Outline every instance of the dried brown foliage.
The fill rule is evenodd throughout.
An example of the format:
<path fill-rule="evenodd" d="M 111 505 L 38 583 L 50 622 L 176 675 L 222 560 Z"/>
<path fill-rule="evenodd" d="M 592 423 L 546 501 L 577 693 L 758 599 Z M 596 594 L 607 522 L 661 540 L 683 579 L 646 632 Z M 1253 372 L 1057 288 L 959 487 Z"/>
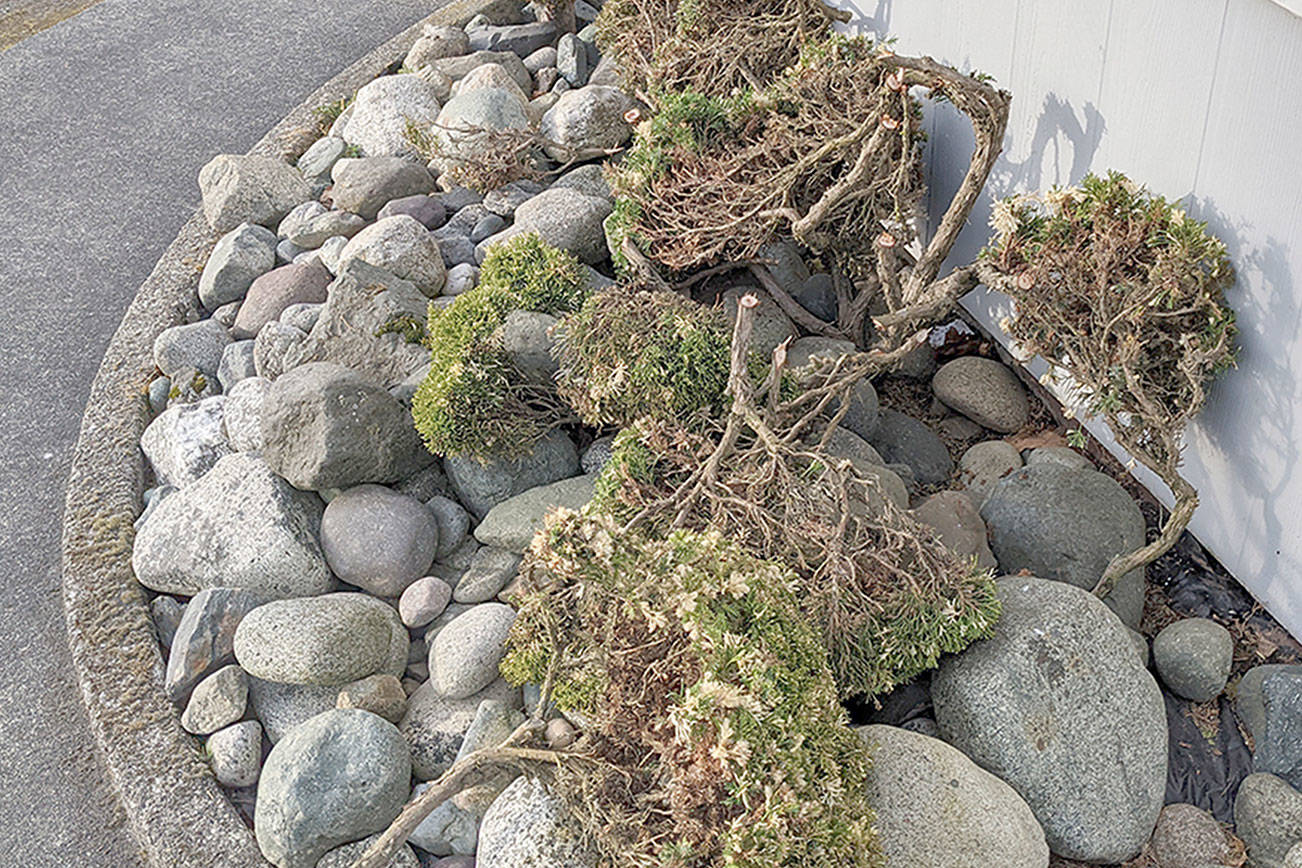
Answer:
<path fill-rule="evenodd" d="M 803 46 L 829 37 L 831 22 L 848 17 L 817 0 L 607 0 L 596 22 L 598 41 L 603 53 L 616 58 L 629 88 L 654 105 L 658 93 L 691 90 L 701 94 L 723 96 L 747 87 L 759 89 L 772 82 L 781 72 L 798 60 Z"/>

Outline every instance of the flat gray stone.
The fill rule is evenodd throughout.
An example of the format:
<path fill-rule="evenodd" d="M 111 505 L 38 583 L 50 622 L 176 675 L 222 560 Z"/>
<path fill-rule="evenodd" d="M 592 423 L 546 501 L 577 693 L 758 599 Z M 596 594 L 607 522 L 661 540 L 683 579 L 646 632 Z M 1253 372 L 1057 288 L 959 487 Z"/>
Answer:
<path fill-rule="evenodd" d="M 513 608 L 502 603 L 488 602 L 473 606 L 449 622 L 431 641 L 429 659 L 430 681 L 441 695 L 454 699 L 470 698 L 498 678 L 498 666 L 505 652 L 504 642 L 517 614 Z"/>
<path fill-rule="evenodd" d="M 310 596 L 330 590 L 333 580 L 318 543 L 322 504 L 315 494 L 295 490 L 255 453 L 239 453 L 221 458 L 203 478 L 165 499 L 135 537 L 131 564 L 140 583 L 158 592 L 194 595 L 205 588 L 238 587 L 262 591 L 274 597 Z"/>
<path fill-rule="evenodd" d="M 888 866 L 906 868 L 1047 868 L 1050 852 L 1037 819 L 1016 791 L 941 740 L 894 727 L 872 724 L 856 729 L 872 748 L 872 763 L 868 777 L 868 799 L 876 814 L 876 826 Z"/>
<path fill-rule="evenodd" d="M 867 439 L 877 450 L 887 464 L 901 463 L 909 467 L 917 481 L 924 486 L 945 484 L 953 472 L 954 464 L 944 443 L 926 424 L 905 414 L 889 409 L 881 409 L 878 424 Z M 843 421 L 843 425 L 858 433 L 863 434 Z"/>
<path fill-rule="evenodd" d="M 1037 576 L 1066 582 L 1091 591 L 1113 557 L 1136 549 L 1145 543 L 1145 523 L 1137 504 L 1115 480 L 1099 472 L 1043 464 L 1026 467 L 1004 476 L 990 491 L 980 511 L 990 533 L 991 547 L 1003 571 L 1012 575 L 1024 569 Z M 1129 627 L 1137 628 L 1143 609 L 1144 579 L 1142 568 L 1125 575 L 1105 601 Z"/>
<path fill-rule="evenodd" d="M 529 92 L 532 83 L 531 76 L 519 56 L 513 52 L 503 51 L 474 51 L 467 54 L 433 60 L 429 65 L 447 77 L 453 82 L 458 82 L 475 69 L 487 63 L 494 63 L 503 67 L 511 76 L 523 91 Z"/>
<path fill-rule="evenodd" d="M 492 507 L 529 489 L 577 475 L 579 468 L 578 454 L 573 442 L 563 432 L 553 431 L 539 440 L 528 454 L 516 459 L 490 461 L 485 464 L 469 457 L 448 456 L 444 460 L 444 468 L 459 500 L 477 519 L 482 519 Z"/>
<path fill-rule="evenodd" d="M 1094 595 L 1065 583 L 1029 577 L 1007 577 L 996 584 L 1003 611 L 993 638 L 976 642 L 960 654 L 944 658 L 931 683 L 936 722 L 945 739 L 1016 790 L 1033 810 L 1053 853 L 1080 861 L 1103 863 L 1123 862 L 1138 853 L 1151 834 L 1164 800 L 1167 766 L 1167 731 L 1165 707 L 1157 683 L 1141 665 L 1122 623 Z"/>
<path fill-rule="evenodd" d="M 519 553 L 487 545 L 475 552 L 470 565 L 457 584 L 453 597 L 457 602 L 470 604 L 491 601 L 517 574 L 522 558 Z"/>
<path fill-rule="evenodd" d="M 394 675 L 387 673 L 377 673 L 344 685 L 340 688 L 336 701 L 336 708 L 358 708 L 378 715 L 396 725 L 405 715 L 407 704 L 407 697 L 398 678 Z"/>
<path fill-rule="evenodd" d="M 1264 723 L 1261 736 L 1255 743 L 1254 770 L 1274 774 L 1296 787 L 1302 786 L 1302 674 L 1289 671 L 1276 671 L 1264 675 L 1261 692 L 1264 702 Z"/>
<path fill-rule="evenodd" d="M 469 513 L 458 503 L 450 498 L 440 495 L 436 495 L 428 500 L 426 505 L 434 515 L 438 528 L 438 545 L 435 555 L 436 559 L 441 559 L 451 554 L 464 540 L 469 529 L 470 521 Z"/>
<path fill-rule="evenodd" d="M 536 533 L 542 529 L 545 516 L 556 509 L 580 510 L 592 499 L 596 476 L 590 475 L 569 478 L 527 490 L 493 507 L 475 529 L 475 538 L 484 545 L 496 547 L 521 554 L 527 550 Z"/>
<path fill-rule="evenodd" d="M 546 243 L 572 253 L 585 263 L 597 264 L 608 257 L 603 225 L 613 206 L 609 200 L 588 195 L 573 188 L 550 188 L 520 205 L 515 212 L 515 224 L 509 232 L 534 232 Z M 502 233 L 482 243 L 480 247 L 485 251 L 492 246 L 493 239 L 502 237 Z"/>
<path fill-rule="evenodd" d="M 207 676 L 196 685 L 187 703 L 181 718 L 182 727 L 194 735 L 208 735 L 239 720 L 244 714 L 247 701 L 248 682 L 246 674 L 239 666 L 228 665 Z"/>
<path fill-rule="evenodd" d="M 471 857 L 477 849 L 478 833 L 484 814 L 501 791 L 499 786 L 481 785 L 466 788 L 441 804 L 422 821 L 409 838 L 412 843 L 435 856 L 461 855 Z M 433 784 L 425 782 L 417 784 L 412 793 L 414 799 Z M 443 860 L 436 865 L 442 868 Z"/>
<path fill-rule="evenodd" d="M 170 646 L 165 673 L 165 685 L 169 698 L 179 704 L 184 703 L 195 685 L 202 679 L 221 668 L 235 662 L 233 643 L 236 628 L 245 615 L 269 599 L 265 594 L 247 589 L 218 587 L 200 590 L 185 607 Z"/>
<path fill-rule="evenodd" d="M 989 493 L 1001 479 L 1022 467 L 1023 463 L 1019 450 L 1011 444 L 1002 440 L 991 440 L 974 444 L 960 457 L 958 481 L 961 488 L 969 497 L 976 508 L 980 509 Z"/>
<path fill-rule="evenodd" d="M 403 591 L 399 604 L 399 612 L 404 624 L 411 628 L 420 628 L 430 623 L 446 609 L 452 595 L 452 587 L 438 576 L 425 576 L 414 582 Z"/>
<path fill-rule="evenodd" d="M 333 182 L 331 197 L 336 208 L 357 214 L 368 220 L 375 219 L 380 209 L 389 201 L 407 196 L 429 193 L 435 186 L 434 179 L 423 165 L 401 157 L 383 156 L 344 158 L 334 164 L 331 174 Z"/>
<path fill-rule="evenodd" d="M 264 399 L 262 421 L 263 455 L 269 466 L 296 487 L 306 490 L 340 488 L 368 482 L 385 483 L 398 481 L 431 461 L 415 430 L 408 410 L 384 389 L 341 365 L 315 361 L 295 368 L 275 381 Z"/>
<path fill-rule="evenodd" d="M 993 570 L 997 565 L 988 545 L 986 527 L 979 514 L 968 498 L 960 492 L 947 490 L 929 496 L 912 511 L 917 520 L 935 530 L 942 543 L 965 562 L 974 558 L 979 569 Z"/>
<path fill-rule="evenodd" d="M 554 43 L 557 32 L 555 23 L 550 21 L 542 21 L 522 24 L 478 27 L 468 31 L 469 49 L 476 51 L 510 51 L 523 58 L 543 47 Z"/>
<path fill-rule="evenodd" d="M 254 609 L 239 622 L 233 644 L 236 660 L 252 677 L 287 684 L 341 685 L 381 672 L 400 677 L 406 665 L 408 633 L 391 607 L 365 594 L 342 592 L 307 598 L 273 601 Z"/>
<path fill-rule="evenodd" d="M 213 319 L 206 319 L 194 323 L 173 326 L 162 331 L 155 340 L 153 347 L 154 363 L 164 375 L 170 377 L 188 368 L 193 368 L 212 378 L 216 378 L 223 352 L 232 339 L 225 327 Z"/>
<path fill-rule="evenodd" d="M 1262 687 L 1265 676 L 1278 672 L 1288 672 L 1302 677 L 1302 664 L 1262 664 L 1248 669 L 1240 679 L 1235 690 L 1235 708 L 1238 715 L 1255 741 L 1262 738 L 1265 732 L 1265 703 Z"/>
<path fill-rule="evenodd" d="M 296 162 L 296 167 L 308 182 L 314 184 L 321 182 L 328 185 L 330 172 L 333 166 L 344 154 L 348 144 L 340 137 L 326 135 L 312 143 Z"/>
<path fill-rule="evenodd" d="M 228 393 L 241 380 L 256 376 L 256 367 L 254 354 L 255 340 L 242 340 L 227 344 L 222 354 L 221 361 L 218 368 L 217 377 L 223 392 Z"/>
<path fill-rule="evenodd" d="M 216 779 L 224 786 L 235 788 L 249 787 L 256 783 L 260 774 L 262 762 L 262 725 L 254 719 L 230 725 L 214 733 L 207 739 L 205 745 Z"/>
<path fill-rule="evenodd" d="M 416 40 L 406 56 L 404 65 L 412 69 L 416 69 L 430 64 L 437 60 L 464 55 L 470 52 L 469 38 L 462 28 L 451 26 L 429 27 L 426 32 Z"/>
<path fill-rule="evenodd" d="M 264 856 L 280 868 L 315 868 L 318 860 L 333 847 L 385 829 L 402 808 L 408 794 L 411 764 L 404 741 L 392 724 L 368 712 L 351 709 L 328 711 L 305 722 L 275 745 L 267 758 L 259 783 L 255 824 L 256 838 Z"/>

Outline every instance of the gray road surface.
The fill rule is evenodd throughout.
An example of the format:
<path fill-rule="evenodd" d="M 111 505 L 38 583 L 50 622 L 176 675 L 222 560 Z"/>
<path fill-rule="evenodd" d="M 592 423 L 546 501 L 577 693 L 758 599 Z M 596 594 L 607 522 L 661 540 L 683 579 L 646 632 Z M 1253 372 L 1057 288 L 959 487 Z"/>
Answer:
<path fill-rule="evenodd" d="M 434 0 L 107 0 L 0 53 L 0 491 L 0 758 L 0 866 L 136 866 L 140 859 L 95 756 L 69 666 L 59 591 L 58 544 L 69 448 L 75 440 L 86 395 L 101 354 L 136 289 L 199 200 L 195 178 L 201 165 L 217 152 L 243 152 L 286 112 L 342 67 L 440 5 Z"/>

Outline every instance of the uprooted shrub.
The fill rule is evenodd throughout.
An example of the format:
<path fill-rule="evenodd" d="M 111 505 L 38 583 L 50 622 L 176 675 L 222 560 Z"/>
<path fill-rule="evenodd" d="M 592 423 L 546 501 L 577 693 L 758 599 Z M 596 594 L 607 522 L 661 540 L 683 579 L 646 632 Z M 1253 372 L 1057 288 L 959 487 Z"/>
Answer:
<path fill-rule="evenodd" d="M 699 428 L 706 420 L 719 418 L 726 409 L 731 329 L 722 312 L 699 304 L 679 294 L 624 286 L 590 297 L 578 313 L 566 317 L 558 345 L 558 391 L 586 424 L 625 426 L 642 417 L 671 420 L 688 429 Z"/>
<path fill-rule="evenodd" d="M 431 351 L 431 369 L 413 398 L 413 418 L 428 448 L 437 455 L 471 456 L 483 460 L 522 454 L 551 429 L 572 417 L 571 411 L 558 399 L 553 382 L 522 372 L 502 346 L 501 329 L 508 313 L 517 309 L 558 315 L 579 309 L 587 293 L 588 278 L 583 265 L 571 254 L 546 245 L 535 233 L 525 233 L 493 248 L 483 262 L 478 285 L 445 308 L 431 306 L 426 339 Z"/>
<path fill-rule="evenodd" d="M 662 535 L 680 528 L 721 533 L 754 556 L 789 566 L 799 579 L 799 604 L 824 638 L 839 689 L 844 696 L 883 693 L 936 664 L 941 654 L 960 651 L 973 641 L 988 636 L 999 613 L 991 575 L 954 555 L 926 528 L 912 519 L 880 489 L 873 469 L 829 454 L 825 447 L 843 413 L 850 386 L 860 378 L 854 355 L 819 363 L 800 373 L 808 388 L 793 393 L 770 371 L 757 391 L 747 350 L 751 310 L 743 303 L 731 349 L 727 390 L 732 402 L 726 414 L 700 430 L 690 430 L 668 418 L 650 414 L 618 436 L 612 458 L 599 479 L 592 507 L 650 535 Z"/>
<path fill-rule="evenodd" d="M 690 90 L 663 94 L 658 113 L 638 126 L 634 144 L 610 179 L 618 200 L 606 228 L 617 263 L 645 280 L 732 263 L 751 268 L 784 311 L 809 332 L 865 344 L 869 309 L 878 310 L 871 349 L 893 361 L 911 349 L 917 330 L 947 312 L 959 295 L 976 284 L 975 267 L 964 266 L 939 279 L 939 272 L 999 153 L 1010 99 L 977 76 L 966 75 L 928 59 L 897 56 L 867 40 L 837 37 L 805 46 L 800 60 L 766 88 L 715 97 Z M 923 135 L 919 104 L 910 93 L 915 86 L 953 103 L 972 123 L 976 144 L 965 176 L 931 237 L 916 258 L 908 249 L 917 239 L 915 224 L 925 187 L 919 158 Z M 837 282 L 837 322 L 823 322 L 796 303 L 762 266 L 759 253 L 768 243 L 790 237 L 825 258 Z"/>
<path fill-rule="evenodd" d="M 1208 380 L 1234 363 L 1234 317 L 1223 296 L 1235 277 L 1224 246 L 1177 204 L 1150 193 L 1115 171 L 1106 177 L 1088 176 L 1076 187 L 1055 189 L 1043 196 L 1017 196 L 997 204 L 991 222 L 998 235 L 982 256 L 981 275 L 986 284 L 1013 297 L 1016 313 L 1001 324 L 1025 352 L 1038 355 L 1069 376 L 1086 397 L 1088 412 L 1104 417 L 1117 440 L 1133 458 L 1157 474 L 1175 493 L 1175 504 L 1157 539 L 1139 550 L 1118 555 L 1108 566 L 1095 592 L 1105 596 L 1121 576 L 1156 559 L 1175 543 L 1197 507 L 1197 491 L 1179 475 L 1183 430 L 1204 405 Z"/>
<path fill-rule="evenodd" d="M 608 516 L 555 514 L 524 559 L 519 609 L 501 670 L 511 683 L 546 683 L 559 708 L 583 716 L 584 737 L 555 764 L 553 787 L 599 846 L 601 865 L 611 868 L 711 868 L 724 865 L 805 868 L 867 868 L 883 864 L 864 787 L 869 757 L 863 741 L 846 724 L 817 630 L 802 617 L 793 592 L 794 577 L 781 566 L 749 556 L 721 534 L 678 531 L 660 539 L 619 528 Z"/>
<path fill-rule="evenodd" d="M 690 90 L 704 94 L 725 96 L 744 88 L 763 88 L 797 60 L 804 45 L 828 38 L 833 20 L 849 20 L 846 12 L 833 9 L 819 0 L 607 0 L 595 22 L 599 47 L 617 62 L 626 86 L 653 105 L 661 94 Z"/>

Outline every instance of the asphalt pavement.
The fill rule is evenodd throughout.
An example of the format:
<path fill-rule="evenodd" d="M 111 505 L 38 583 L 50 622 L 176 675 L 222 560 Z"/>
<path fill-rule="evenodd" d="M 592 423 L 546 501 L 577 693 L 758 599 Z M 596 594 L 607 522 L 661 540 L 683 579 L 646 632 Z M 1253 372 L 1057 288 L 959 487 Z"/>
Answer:
<path fill-rule="evenodd" d="M 137 288 L 198 202 L 197 171 L 217 152 L 244 152 L 293 107 L 340 69 L 440 5 L 436 0 L 106 0 L 0 52 L 0 848 L 0 866 L 108 866 L 130 868 L 141 860 L 95 753 L 69 662 L 60 596 L 59 539 L 69 455 L 99 358 Z"/>

